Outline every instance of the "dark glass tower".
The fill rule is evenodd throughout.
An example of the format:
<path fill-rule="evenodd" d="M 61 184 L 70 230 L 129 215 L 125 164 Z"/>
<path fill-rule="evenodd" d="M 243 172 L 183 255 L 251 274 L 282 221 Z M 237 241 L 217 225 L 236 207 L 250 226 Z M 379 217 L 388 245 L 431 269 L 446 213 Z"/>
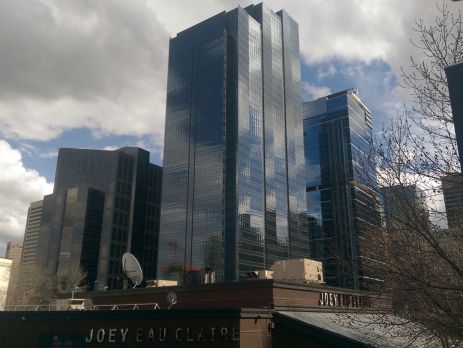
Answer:
<path fill-rule="evenodd" d="M 141 263 L 146 280 L 156 278 L 157 247 L 159 226 L 162 173 L 162 168 L 149 162 L 149 152 L 139 148 L 126 147 L 113 151 L 77 149 L 60 149 L 56 171 L 53 194 L 44 197 L 43 208 L 35 264 L 46 270 L 49 275 L 64 275 L 71 266 L 79 262 L 92 277 L 97 280 L 100 287 L 118 288 L 122 286 L 122 276 L 121 255 L 127 251 L 132 252 Z"/>
<path fill-rule="evenodd" d="M 460 162 L 460 164 L 463 168 L 463 62 L 445 68 L 445 72 L 447 77 L 450 100 L 455 130 Z"/>
<path fill-rule="evenodd" d="M 463 62 L 445 68 L 445 72 L 447 77 L 449 93 L 457 143 L 460 166 L 463 170 Z M 448 225 L 450 229 L 461 227 L 463 220 L 463 173 L 454 173 L 441 178 L 446 210 Z"/>
<path fill-rule="evenodd" d="M 270 267 L 274 260 L 308 256 L 308 237 L 306 226 L 304 183 L 304 167 L 300 94 L 300 62 L 297 23 L 283 11 L 275 13 L 262 4 L 221 13 L 180 33 L 170 41 L 165 141 L 163 192 L 161 215 L 159 259 L 159 277 L 188 283 L 200 282 L 206 269 L 213 271 L 217 281 L 236 280 L 244 276 L 246 272 Z"/>
<path fill-rule="evenodd" d="M 445 176 L 441 178 L 442 183 L 442 187 L 445 205 L 448 224 L 449 229 L 461 229 L 463 224 L 463 175 L 459 173 L 456 173 Z"/>
<path fill-rule="evenodd" d="M 416 184 L 412 185 L 398 185 L 381 188 L 380 192 L 383 210 L 383 219 L 385 227 L 390 231 L 424 230 L 430 228 L 429 215 L 429 211 L 426 202 L 425 192 L 419 188 Z"/>
<path fill-rule="evenodd" d="M 91 287 L 96 279 L 98 264 L 105 196 L 105 192 L 81 186 L 74 188 L 68 189 L 66 193 L 66 202 L 63 214 L 62 230 L 61 234 L 57 275 L 62 288 L 71 291 L 84 274 L 79 274 L 79 270 L 85 271 L 87 281 Z"/>
<path fill-rule="evenodd" d="M 306 186 L 311 255 L 312 258 L 323 261 L 325 279 L 328 285 L 356 288 L 362 288 L 361 239 L 369 230 L 380 226 L 380 218 L 377 208 L 377 200 L 374 165 L 370 159 L 372 132 L 371 113 L 358 97 L 355 91 L 347 90 L 303 104 L 304 124 L 304 142 L 307 178 Z"/>

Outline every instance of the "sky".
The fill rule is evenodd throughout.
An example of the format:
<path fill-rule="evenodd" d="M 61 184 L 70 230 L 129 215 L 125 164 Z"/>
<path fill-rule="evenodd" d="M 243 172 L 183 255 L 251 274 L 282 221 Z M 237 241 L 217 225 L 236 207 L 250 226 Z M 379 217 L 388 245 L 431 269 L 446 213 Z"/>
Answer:
<path fill-rule="evenodd" d="M 6 241 L 23 239 L 28 206 L 52 191 L 58 148 L 63 147 L 106 149 L 110 150 L 124 146 L 139 146 L 151 152 L 151 162 L 162 165 L 168 51 L 169 39 L 181 31 L 220 12 L 259 2 L 230 0 L 130 0 L 20 0 L 0 0 L 0 256 L 4 255 Z M 283 8 L 299 23 L 303 102 L 350 88 L 357 88 L 360 97 L 373 113 L 373 129 L 376 134 L 395 115 L 409 98 L 408 92 L 400 87 L 401 69 L 409 70 L 409 56 L 418 54 L 410 42 L 416 35 L 412 30 L 415 21 L 421 18 L 430 24 L 437 13 L 436 2 L 432 0 L 270 0 L 265 3 L 275 11 Z M 454 13 L 463 8 L 463 2 L 439 1 L 446 4 Z"/>

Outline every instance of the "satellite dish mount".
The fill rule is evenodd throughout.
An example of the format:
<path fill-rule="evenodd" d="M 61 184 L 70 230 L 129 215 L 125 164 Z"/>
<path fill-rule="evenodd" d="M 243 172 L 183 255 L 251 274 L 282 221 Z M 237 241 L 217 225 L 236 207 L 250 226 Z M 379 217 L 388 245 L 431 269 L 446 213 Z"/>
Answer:
<path fill-rule="evenodd" d="M 137 287 L 143 280 L 143 274 L 142 269 L 138 261 L 134 255 L 128 252 L 127 252 L 122 255 L 122 266 L 124 274 L 124 289 L 127 289 L 128 285 L 129 278 L 133 285 L 133 288 Z"/>

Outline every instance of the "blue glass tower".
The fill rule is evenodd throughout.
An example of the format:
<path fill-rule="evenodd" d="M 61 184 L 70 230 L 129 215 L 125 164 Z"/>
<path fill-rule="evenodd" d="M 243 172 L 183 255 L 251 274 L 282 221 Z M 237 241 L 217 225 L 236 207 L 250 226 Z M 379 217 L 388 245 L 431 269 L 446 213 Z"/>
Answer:
<path fill-rule="evenodd" d="M 445 68 L 445 71 L 447 79 L 453 120 L 455 129 L 455 135 L 457 143 L 459 159 L 461 168 L 463 169 L 463 62 L 449 66 Z"/>
<path fill-rule="evenodd" d="M 372 133 L 371 113 L 358 97 L 354 90 L 347 90 L 303 104 L 304 126 L 304 143 L 307 178 L 306 185 L 311 258 L 323 261 L 325 282 L 329 285 L 361 289 L 363 282 L 361 251 L 361 241 L 371 228 L 380 227 L 380 216 L 378 210 L 374 164 L 370 157 Z"/>
<path fill-rule="evenodd" d="M 308 241 L 304 179 L 304 164 L 300 94 L 300 62 L 297 23 L 283 11 L 275 13 L 262 4 L 221 13 L 180 33 L 170 41 L 170 47 L 167 98 L 163 188 L 159 249 L 159 277 L 187 283 L 200 283 L 205 271 L 213 271 L 217 281 L 236 280 L 245 276 L 246 272 L 270 267 L 276 259 L 308 257 Z"/>

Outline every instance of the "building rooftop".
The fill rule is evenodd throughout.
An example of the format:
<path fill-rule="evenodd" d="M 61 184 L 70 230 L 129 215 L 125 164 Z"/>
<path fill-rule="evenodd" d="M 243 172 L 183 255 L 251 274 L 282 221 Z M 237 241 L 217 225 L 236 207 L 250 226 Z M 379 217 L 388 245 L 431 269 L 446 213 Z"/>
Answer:
<path fill-rule="evenodd" d="M 149 304 L 157 304 L 161 310 L 170 307 L 168 296 L 175 294 L 176 301 L 175 308 L 180 309 L 248 308 L 299 309 L 331 310 L 335 309 L 346 310 L 363 308 L 383 308 L 388 305 L 385 299 L 377 300 L 369 292 L 318 285 L 314 285 L 301 283 L 276 281 L 271 279 L 250 280 L 227 283 L 222 283 L 182 286 L 153 287 L 118 290 L 86 292 L 80 293 L 75 296 L 84 299 L 86 308 L 117 306 L 125 305 L 130 306 Z M 69 294 L 62 294 L 62 300 L 69 298 Z"/>

